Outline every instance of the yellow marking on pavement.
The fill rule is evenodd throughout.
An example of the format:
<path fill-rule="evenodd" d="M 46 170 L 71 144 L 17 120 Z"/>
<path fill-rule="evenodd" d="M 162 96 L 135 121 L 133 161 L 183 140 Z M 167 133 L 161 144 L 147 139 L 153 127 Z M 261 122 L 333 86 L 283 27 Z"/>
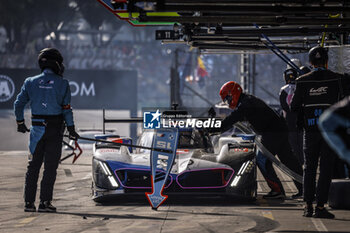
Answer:
<path fill-rule="evenodd" d="M 272 220 L 274 220 L 274 218 L 271 211 L 266 210 L 262 212 L 263 217 L 268 218 Z"/>
<path fill-rule="evenodd" d="M 28 217 L 23 219 L 19 222 L 20 223 L 16 225 L 16 227 L 20 227 L 25 225 L 26 224 L 30 223 L 31 222 L 38 217 Z"/>

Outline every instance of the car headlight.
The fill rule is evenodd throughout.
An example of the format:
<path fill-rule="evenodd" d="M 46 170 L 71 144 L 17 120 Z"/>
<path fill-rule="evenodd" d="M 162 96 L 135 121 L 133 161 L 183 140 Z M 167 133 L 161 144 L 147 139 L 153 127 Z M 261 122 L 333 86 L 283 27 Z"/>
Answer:
<path fill-rule="evenodd" d="M 120 186 L 119 185 L 109 167 L 105 162 L 94 159 L 93 160 L 93 179 L 97 187 L 105 189 L 116 189 Z"/>

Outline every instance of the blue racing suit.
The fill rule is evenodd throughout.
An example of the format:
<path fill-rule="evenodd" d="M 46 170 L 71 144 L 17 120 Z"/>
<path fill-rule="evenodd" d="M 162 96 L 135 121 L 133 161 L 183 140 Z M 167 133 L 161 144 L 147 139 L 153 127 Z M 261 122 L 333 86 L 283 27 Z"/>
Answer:
<path fill-rule="evenodd" d="M 65 121 L 68 127 L 74 125 L 73 116 L 70 106 L 71 97 L 69 85 L 68 81 L 60 76 L 54 73 L 49 69 L 45 69 L 44 72 L 36 76 L 27 78 L 22 86 L 21 91 L 18 95 L 14 105 L 16 120 L 20 121 L 24 120 L 24 109 L 26 104 L 30 101 L 31 112 L 33 116 L 59 115 L 63 115 Z M 42 126 L 31 126 L 30 145 L 30 151 L 33 155 L 38 142 L 44 133 Z M 39 116 L 39 119 L 33 119 L 33 121 L 43 121 Z"/>
<path fill-rule="evenodd" d="M 30 103 L 32 118 L 32 125 L 30 129 L 30 139 L 29 143 L 30 157 L 27 169 L 24 193 L 26 203 L 35 201 L 38 177 L 41 165 L 44 161 L 44 171 L 41 183 L 41 190 L 40 197 L 41 201 L 51 201 L 54 183 L 56 178 L 56 172 L 61 154 L 62 143 L 64 126 L 63 121 L 69 126 L 73 126 L 74 124 L 72 111 L 70 106 L 71 94 L 68 81 L 55 73 L 50 69 L 45 69 L 42 73 L 36 76 L 27 78 L 24 83 L 14 103 L 14 109 L 17 122 L 24 121 L 24 109 L 27 103 Z"/>

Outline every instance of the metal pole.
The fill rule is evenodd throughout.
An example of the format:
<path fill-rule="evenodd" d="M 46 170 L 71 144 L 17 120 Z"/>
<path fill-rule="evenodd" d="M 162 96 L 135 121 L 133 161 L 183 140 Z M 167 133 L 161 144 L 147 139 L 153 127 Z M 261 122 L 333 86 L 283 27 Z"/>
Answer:
<path fill-rule="evenodd" d="M 178 104 L 178 97 L 177 92 L 179 91 L 178 74 L 178 49 L 175 49 L 174 56 L 174 61 L 172 69 L 171 67 L 170 86 L 170 108 L 171 108 L 173 104 Z"/>
<path fill-rule="evenodd" d="M 177 49 L 175 65 L 176 65 L 175 74 L 175 91 L 174 89 L 175 97 L 175 103 L 172 104 L 178 104 L 178 107 L 180 107 L 182 106 L 182 102 L 180 92 L 180 80 L 178 68 L 179 66 L 178 57 L 179 59 L 179 51 L 181 51 Z"/>
<path fill-rule="evenodd" d="M 268 48 L 278 56 L 289 65 L 294 69 L 300 74 L 304 74 L 303 73 L 297 65 L 296 65 L 282 52 L 266 35 L 262 33 L 261 36 L 267 40 L 268 44 L 265 44 Z M 253 25 L 258 29 L 260 29 L 258 25 L 254 23 Z"/>
<path fill-rule="evenodd" d="M 241 55 L 240 72 L 241 80 L 240 80 L 242 88 L 245 93 L 250 93 L 250 87 L 249 89 L 250 83 L 250 58 L 249 54 L 245 53 L 242 53 Z"/>
<path fill-rule="evenodd" d="M 251 94 L 254 95 L 255 95 L 255 83 L 256 79 L 255 81 L 256 77 L 256 55 L 254 54 L 252 54 L 252 65 L 251 80 Z"/>
<path fill-rule="evenodd" d="M 103 134 L 105 134 L 105 109 L 103 109 Z"/>

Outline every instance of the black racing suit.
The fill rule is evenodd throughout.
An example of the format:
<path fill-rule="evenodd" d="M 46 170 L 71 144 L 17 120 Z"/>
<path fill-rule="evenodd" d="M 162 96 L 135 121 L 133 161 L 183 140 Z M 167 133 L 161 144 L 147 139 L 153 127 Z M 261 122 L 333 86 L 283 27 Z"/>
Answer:
<path fill-rule="evenodd" d="M 261 142 L 271 153 L 278 156 L 281 162 L 287 166 L 290 169 L 300 175 L 302 175 L 302 168 L 292 151 L 288 139 L 288 130 L 284 119 L 280 116 L 262 100 L 252 95 L 242 93 L 237 108 L 227 117 L 223 120 L 221 130 L 223 132 L 232 127 L 233 124 L 239 121 L 248 121 L 251 125 L 254 131 L 261 136 Z M 275 189 L 278 184 L 284 193 L 283 188 L 274 170 L 271 161 L 266 160 L 265 168 L 260 169 L 262 172 L 268 184 L 273 191 L 277 190 Z M 302 189 L 302 185 L 296 181 L 293 181 L 300 192 Z M 273 177 L 273 180 L 278 180 L 279 182 L 271 182 L 271 178 L 268 177 Z M 263 170 L 268 171 L 265 175 Z"/>
<path fill-rule="evenodd" d="M 303 134 L 302 129 L 298 128 L 297 125 L 297 113 L 290 110 L 290 106 L 292 98 L 294 94 L 295 88 L 295 84 L 290 83 L 286 85 L 281 88 L 279 97 L 280 99 L 280 104 L 282 108 L 283 112 L 283 115 L 286 120 L 289 132 L 289 141 L 294 153 L 296 156 L 300 164 L 304 164 L 303 147 Z"/>
<path fill-rule="evenodd" d="M 305 162 L 304 171 L 304 199 L 309 205 L 314 201 L 316 193 L 316 201 L 319 206 L 323 206 L 328 200 L 328 195 L 334 164 L 335 155 L 323 138 L 318 128 L 318 119 L 324 110 L 341 99 L 343 91 L 342 89 L 344 76 L 323 68 L 317 68 L 311 72 L 298 78 L 296 82 L 296 88 L 291 105 L 291 110 L 296 112 L 303 111 L 304 129 L 304 158 Z M 316 189 L 316 174 L 319 157 L 320 159 L 320 173 Z"/>

